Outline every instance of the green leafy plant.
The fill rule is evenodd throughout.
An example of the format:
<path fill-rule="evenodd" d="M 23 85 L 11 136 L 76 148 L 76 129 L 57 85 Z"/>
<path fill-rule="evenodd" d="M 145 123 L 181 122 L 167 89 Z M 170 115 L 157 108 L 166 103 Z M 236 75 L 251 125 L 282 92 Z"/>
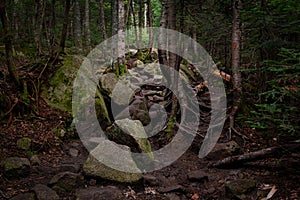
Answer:
<path fill-rule="evenodd" d="M 265 60 L 262 64 L 262 70 L 264 73 L 265 82 L 258 95 L 257 102 L 250 106 L 249 112 L 242 115 L 238 118 L 244 121 L 250 127 L 262 130 L 276 132 L 280 134 L 287 134 L 299 137 L 299 126 L 300 122 L 298 114 L 299 113 L 298 102 L 300 97 L 299 90 L 300 53 L 300 50 L 282 48 L 278 54 L 279 60 Z"/>

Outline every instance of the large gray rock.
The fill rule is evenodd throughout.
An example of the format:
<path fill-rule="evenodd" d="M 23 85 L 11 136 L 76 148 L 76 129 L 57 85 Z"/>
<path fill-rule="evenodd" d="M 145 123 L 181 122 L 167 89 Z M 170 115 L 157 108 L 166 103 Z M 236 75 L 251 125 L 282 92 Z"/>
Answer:
<path fill-rule="evenodd" d="M 106 134 L 108 138 L 109 139 L 119 144 L 125 145 L 130 147 L 132 151 L 137 152 L 144 152 L 149 153 L 149 156 L 152 157 L 152 154 L 151 145 L 147 138 L 149 138 L 148 137 L 141 122 L 138 120 L 132 120 L 127 118 L 120 120 L 116 120 L 114 124 L 106 130 Z"/>
<path fill-rule="evenodd" d="M 93 151 L 91 151 L 83 167 L 83 171 L 85 175 L 99 178 L 101 178 L 121 182 L 136 182 L 142 179 L 142 175 L 138 173 L 129 173 L 117 170 L 109 167 L 102 163 L 97 159 L 97 155 L 101 155 L 103 159 L 113 165 L 117 165 L 119 168 L 126 167 L 130 166 L 133 171 L 139 171 L 134 161 L 130 155 L 130 149 L 126 146 L 117 144 L 106 140 L 102 142 L 102 144 L 97 146 Z M 121 156 L 119 151 L 115 149 L 111 148 L 107 145 L 114 145 L 129 153 L 125 156 Z M 118 158 L 123 160 L 115 160 L 111 159 L 116 155 L 120 155 Z M 120 163 L 122 163 L 120 167 Z"/>
<path fill-rule="evenodd" d="M 30 162 L 27 158 L 11 157 L 9 158 L 8 158 L 3 161 L 2 161 L 1 165 L 4 171 L 4 175 L 8 177 L 24 177 L 28 175 L 30 171 Z"/>
<path fill-rule="evenodd" d="M 59 197 L 55 191 L 45 185 L 40 184 L 36 184 L 38 185 L 35 185 L 33 189 L 32 189 L 35 193 L 38 200 L 59 200 Z"/>
<path fill-rule="evenodd" d="M 138 98 L 136 97 L 129 107 L 129 112 L 132 120 L 137 120 L 141 121 L 143 125 L 148 125 L 151 121 L 148 111 L 146 100 L 145 98 Z"/>
<path fill-rule="evenodd" d="M 82 186 L 84 183 L 84 178 L 82 175 L 70 172 L 63 172 L 56 175 L 50 180 L 49 185 L 54 188 L 58 188 L 62 189 L 66 191 L 71 191 L 78 187 Z"/>
<path fill-rule="evenodd" d="M 103 200 L 114 199 L 112 200 L 124 199 L 124 197 L 119 189 L 115 187 L 109 187 L 101 188 L 91 187 L 93 188 L 82 189 L 77 191 L 76 194 L 76 200 Z"/>
<path fill-rule="evenodd" d="M 101 87 L 104 91 L 106 91 L 109 96 L 111 97 L 112 92 L 114 88 L 118 81 L 118 80 L 117 76 L 113 73 L 109 73 L 101 75 L 100 79 Z"/>

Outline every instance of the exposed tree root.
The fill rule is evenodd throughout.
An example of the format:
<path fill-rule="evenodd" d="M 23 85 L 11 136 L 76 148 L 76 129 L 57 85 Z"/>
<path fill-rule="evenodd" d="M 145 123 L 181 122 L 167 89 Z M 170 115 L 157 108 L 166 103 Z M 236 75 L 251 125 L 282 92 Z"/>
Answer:
<path fill-rule="evenodd" d="M 209 167 L 224 168 L 228 168 L 233 167 L 235 168 L 240 166 L 244 163 L 257 160 L 266 158 L 267 156 L 272 155 L 281 151 L 290 151 L 296 149 L 300 147 L 300 144 L 298 143 L 294 144 L 290 144 L 282 146 L 277 146 L 264 149 L 248 153 L 241 155 L 233 156 L 225 158 L 216 162 L 212 163 L 209 164 Z"/>

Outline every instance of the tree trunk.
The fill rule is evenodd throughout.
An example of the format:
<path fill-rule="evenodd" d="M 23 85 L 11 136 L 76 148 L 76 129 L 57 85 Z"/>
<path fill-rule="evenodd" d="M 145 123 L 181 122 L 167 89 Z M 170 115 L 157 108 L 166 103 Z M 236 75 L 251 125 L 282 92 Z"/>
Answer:
<path fill-rule="evenodd" d="M 241 0 L 234 0 L 233 5 L 233 19 L 232 40 L 232 67 L 233 95 L 233 99 L 234 101 L 230 115 L 230 134 L 233 129 L 235 132 L 234 125 L 235 116 L 240 105 L 242 92 L 241 78 L 240 65 L 240 39 L 241 35 L 240 26 L 240 16 Z"/>
<path fill-rule="evenodd" d="M 65 44 L 67 36 L 69 20 L 69 15 L 71 4 L 70 5 L 70 0 L 66 0 L 65 3 L 64 19 L 62 32 L 61 36 L 60 45 L 60 51 L 63 52 L 64 52 Z"/>
<path fill-rule="evenodd" d="M 35 39 L 36 51 L 37 55 L 40 55 L 41 51 L 41 41 L 42 29 L 44 20 L 45 10 L 45 4 L 44 0 L 36 0 L 36 9 L 35 22 L 34 39 Z"/>
<path fill-rule="evenodd" d="M 55 40 L 55 33 L 56 17 L 56 0 L 52 0 L 51 8 L 52 14 L 50 24 L 50 53 L 52 54 L 54 50 Z"/>
<path fill-rule="evenodd" d="M 118 0 L 112 0 L 112 7 L 111 5 L 112 13 L 112 36 L 116 35 L 118 32 Z"/>
<path fill-rule="evenodd" d="M 80 48 L 82 46 L 81 35 L 81 26 L 80 11 L 79 0 L 74 0 L 74 34 L 75 42 L 75 46 Z"/>
<path fill-rule="evenodd" d="M 105 21 L 104 6 L 104 0 L 99 0 L 100 17 L 100 22 L 101 20 L 100 27 L 102 33 L 102 37 L 104 41 L 105 40 L 107 39 L 106 28 Z"/>
<path fill-rule="evenodd" d="M 159 63 L 166 66 L 168 65 L 167 60 L 166 46 L 167 44 L 165 36 L 161 32 L 159 35 L 159 44 L 160 48 L 158 48 L 158 53 Z M 167 19 L 168 15 L 167 10 L 167 1 L 169 0 L 162 0 L 162 11 L 160 23 L 160 27 L 163 28 L 167 28 Z"/>
<path fill-rule="evenodd" d="M 129 25 L 130 10 L 131 0 L 128 0 L 126 10 L 126 16 L 124 24 L 125 24 L 125 28 L 128 24 Z"/>
<path fill-rule="evenodd" d="M 118 0 L 118 49 L 118 60 L 117 75 L 119 75 L 120 71 L 120 66 L 123 66 L 125 62 L 125 31 L 124 10 L 124 0 Z"/>
<path fill-rule="evenodd" d="M 90 42 L 91 42 L 90 39 L 90 11 L 89 0 L 85 0 L 85 16 L 84 27 L 85 33 L 84 31 L 85 35 L 85 46 L 89 48 Z"/>
<path fill-rule="evenodd" d="M 152 8 L 151 1 L 149 0 L 147 0 L 147 16 L 150 29 L 149 30 L 149 41 L 148 45 L 149 53 L 151 53 L 153 44 L 153 31 L 151 27 L 153 27 L 153 21 L 152 12 Z"/>
<path fill-rule="evenodd" d="M 180 63 L 180 61 L 179 56 L 171 52 L 168 53 L 169 57 L 169 67 L 172 67 L 174 70 L 174 74 L 171 74 L 171 83 L 174 87 L 173 90 L 176 91 L 178 90 L 178 84 L 179 82 L 178 77 L 179 79 L 178 74 Z M 169 0 L 168 3 L 168 28 L 174 30 L 176 30 L 176 1 L 174 0 Z M 176 115 L 178 110 L 178 103 L 176 95 L 173 92 L 172 99 L 172 109 L 170 114 L 170 118 L 174 120 L 176 119 Z M 170 49 L 172 50 L 178 48 L 177 43 L 180 45 L 180 41 L 177 41 L 179 39 L 173 34 L 169 34 L 168 43 Z"/>
<path fill-rule="evenodd" d="M 131 4 L 130 4 L 132 16 L 133 18 L 134 32 L 136 40 L 136 47 L 140 46 L 139 45 L 138 42 L 139 44 L 138 39 L 138 37 L 137 26 L 135 13 L 134 8 L 134 2 L 135 1 L 131 0 Z"/>
<path fill-rule="evenodd" d="M 7 14 L 6 8 L 6 4 L 5 0 L 0 0 L 0 15 L 3 28 L 4 36 L 4 40 L 6 56 L 6 61 L 9 73 L 12 79 L 16 86 L 20 86 L 20 82 L 17 70 L 15 64 L 13 60 L 12 51 L 13 47 L 12 46 L 12 35 L 10 29 L 10 25 L 9 20 Z"/>
<path fill-rule="evenodd" d="M 138 46 L 138 51 L 140 51 L 142 47 L 142 36 L 143 20 L 143 0 L 139 0 L 139 10 L 138 14 L 139 26 L 139 31 Z"/>
<path fill-rule="evenodd" d="M 13 40 L 15 41 L 19 39 L 19 18 L 17 13 L 18 11 L 14 6 L 13 10 L 13 14 L 12 12 L 13 19 L 12 21 L 13 25 L 12 26 L 14 30 L 14 35 Z M 14 2 L 14 4 L 16 4 L 19 2 Z"/>

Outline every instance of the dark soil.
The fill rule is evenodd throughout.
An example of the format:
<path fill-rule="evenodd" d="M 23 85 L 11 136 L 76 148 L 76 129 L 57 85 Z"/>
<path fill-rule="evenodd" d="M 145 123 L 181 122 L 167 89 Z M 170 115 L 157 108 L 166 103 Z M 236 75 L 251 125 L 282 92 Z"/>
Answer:
<path fill-rule="evenodd" d="M 89 186 L 115 186 L 123 192 L 125 199 L 228 199 L 225 187 L 227 181 L 243 178 L 244 179 L 253 179 L 257 181 L 257 185 L 254 193 L 244 199 L 262 199 L 262 196 L 258 196 L 258 192 L 260 187 L 266 184 L 275 185 L 278 190 L 271 199 L 300 199 L 300 173 L 299 166 L 292 165 L 292 159 L 297 159 L 299 165 L 299 152 L 290 152 L 247 164 L 243 166 L 238 166 L 234 169 L 225 169 L 207 168 L 208 164 L 231 155 L 225 149 L 223 153 L 213 152 L 206 158 L 200 160 L 197 155 L 201 144 L 202 138 L 198 136 L 191 148 L 179 159 L 171 165 L 160 170 L 151 173 L 147 173 L 146 177 L 150 176 L 150 180 L 154 177 L 154 183 L 145 178 L 145 180 L 135 184 L 124 184 L 103 180 L 95 180 L 90 177 L 85 177 L 85 184 L 78 187 L 85 188 Z M 0 130 L 1 138 L 0 143 L 1 147 L 0 154 L 1 160 L 11 156 L 29 157 L 33 154 L 37 154 L 42 162 L 39 166 L 32 166 L 30 175 L 26 178 L 12 179 L 8 179 L 2 175 L 0 177 L 0 199 L 8 199 L 20 193 L 24 193 L 31 190 L 36 183 L 47 184 L 54 175 L 61 171 L 61 166 L 67 164 L 83 166 L 82 165 L 89 154 L 82 145 L 80 141 L 72 131 L 68 132 L 64 138 L 60 139 L 56 136 L 55 130 L 69 126 L 70 120 L 70 116 L 43 103 L 41 108 L 45 111 L 38 117 L 33 117 L 26 119 L 19 120 L 17 119 L 9 126 L 2 124 Z M 269 142 L 262 140 L 254 130 L 249 130 L 244 134 L 252 138 L 252 142 L 247 142 L 244 152 L 252 151 L 258 149 L 269 146 Z M 26 152 L 19 149 L 16 144 L 18 138 L 27 137 L 31 138 L 33 142 L 32 149 Z M 191 180 L 187 177 L 192 173 L 200 170 L 204 175 L 203 180 Z M 75 199 L 75 191 L 71 192 L 64 192 L 60 191 L 58 193 L 62 199 Z M 70 156 L 68 152 L 70 148 L 75 148 L 79 151 L 79 155 L 75 158 Z M 220 141 L 225 140 L 224 135 Z M 271 143 L 280 143 L 274 141 Z"/>

